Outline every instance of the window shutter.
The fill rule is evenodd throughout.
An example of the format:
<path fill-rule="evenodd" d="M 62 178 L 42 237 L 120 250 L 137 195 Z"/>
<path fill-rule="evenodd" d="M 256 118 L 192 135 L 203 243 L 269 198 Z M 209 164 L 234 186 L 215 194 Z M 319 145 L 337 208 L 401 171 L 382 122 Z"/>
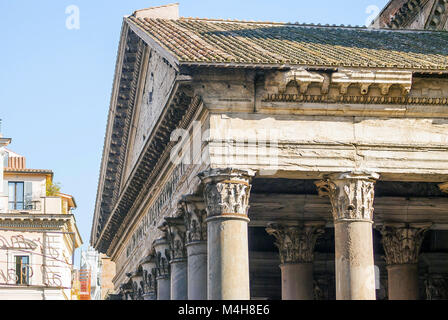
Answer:
<path fill-rule="evenodd" d="M 32 182 L 25 182 L 24 187 L 24 195 L 25 209 L 30 210 L 34 209 L 33 208 L 32 200 Z"/>

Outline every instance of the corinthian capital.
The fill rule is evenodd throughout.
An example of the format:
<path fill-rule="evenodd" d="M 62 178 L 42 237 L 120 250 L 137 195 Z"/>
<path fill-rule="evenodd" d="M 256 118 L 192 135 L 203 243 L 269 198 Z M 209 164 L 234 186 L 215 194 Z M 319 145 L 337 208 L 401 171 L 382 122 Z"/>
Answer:
<path fill-rule="evenodd" d="M 169 217 L 165 218 L 165 222 L 167 227 L 167 237 L 171 254 L 171 262 L 177 260 L 182 260 L 186 259 L 187 255 L 186 246 L 185 248 L 186 240 L 186 229 L 184 219 L 181 215 L 180 217 Z"/>
<path fill-rule="evenodd" d="M 366 221 L 373 221 L 374 184 L 379 177 L 377 173 L 355 172 L 348 172 L 350 173 L 334 174 L 326 177 L 323 181 L 319 181 L 315 183 L 318 189 L 320 196 L 329 196 L 332 206 L 332 211 L 335 222 L 343 220 Z"/>
<path fill-rule="evenodd" d="M 143 273 L 144 295 L 149 298 L 148 300 L 155 300 L 156 282 L 157 271 L 156 266 L 156 255 L 154 251 L 151 254 L 142 260 L 140 264 L 142 268 Z"/>
<path fill-rule="evenodd" d="M 204 200 L 203 198 L 191 195 L 183 197 L 180 203 L 182 205 L 184 212 L 185 223 L 186 229 L 186 244 L 189 244 L 195 242 L 207 241 L 207 231 L 206 218 L 207 214 L 205 208 Z"/>
<path fill-rule="evenodd" d="M 209 217 L 230 215 L 247 217 L 249 206 L 249 199 L 251 187 L 250 183 L 252 177 L 256 174 L 250 170 L 222 169 L 212 169 L 201 173 L 200 172 L 199 177 L 204 185 L 204 198 L 206 205 L 207 213 Z"/>
<path fill-rule="evenodd" d="M 298 226 L 287 226 L 271 223 L 266 229 L 267 233 L 274 236 L 276 239 L 276 243 L 275 243 L 279 250 L 280 258 L 282 264 L 291 263 L 311 263 L 314 259 L 314 249 L 317 238 L 324 233 L 325 222 L 318 222 L 316 223 L 308 223 Z"/>
<path fill-rule="evenodd" d="M 387 265 L 413 264 L 417 264 L 420 250 L 425 234 L 431 225 L 431 223 L 415 224 L 408 225 L 397 223 L 387 223 L 378 228 L 382 235 L 382 241 L 385 252 L 385 257 Z"/>
<path fill-rule="evenodd" d="M 164 278 L 169 277 L 170 273 L 170 267 L 169 262 L 171 259 L 171 255 L 169 249 L 169 244 L 167 239 L 165 234 L 165 236 L 158 239 L 154 241 L 153 246 L 155 252 L 156 274 L 156 278 Z"/>
<path fill-rule="evenodd" d="M 427 277 L 424 282 L 426 291 L 427 299 L 428 300 L 447 300 L 448 298 L 448 280 L 445 275 L 427 275 Z"/>

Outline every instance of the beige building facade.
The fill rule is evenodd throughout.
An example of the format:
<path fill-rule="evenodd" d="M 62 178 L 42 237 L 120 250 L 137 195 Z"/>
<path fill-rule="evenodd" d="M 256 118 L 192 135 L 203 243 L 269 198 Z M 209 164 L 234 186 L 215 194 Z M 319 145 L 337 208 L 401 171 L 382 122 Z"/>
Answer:
<path fill-rule="evenodd" d="M 400 31 L 274 23 L 184 18 L 179 17 L 177 4 L 138 11 L 124 18 L 90 244 L 115 262 L 114 292 L 123 299 L 196 300 L 266 299 L 309 300 L 446 299 L 448 275 L 448 88 L 448 35 L 435 31 Z"/>
<path fill-rule="evenodd" d="M 0 300 L 71 300 L 74 252 L 82 243 L 72 210 L 76 208 L 76 203 L 72 196 L 60 193 L 50 193 L 49 188 L 52 184 L 53 172 L 49 170 L 39 170 L 26 168 L 26 158 L 5 148 L 11 140 L 0 137 L 1 150 L 0 158 L 1 166 L 0 193 Z"/>

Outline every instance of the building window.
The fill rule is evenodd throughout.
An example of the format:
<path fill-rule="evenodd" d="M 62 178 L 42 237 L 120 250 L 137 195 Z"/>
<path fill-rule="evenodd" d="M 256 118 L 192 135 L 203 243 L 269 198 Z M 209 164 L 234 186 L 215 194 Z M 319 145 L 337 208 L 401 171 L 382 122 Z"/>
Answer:
<path fill-rule="evenodd" d="M 24 182 L 10 182 L 8 183 L 9 187 L 9 210 L 24 210 Z"/>
<path fill-rule="evenodd" d="M 16 284 L 23 285 L 29 285 L 30 272 L 29 257 L 27 256 L 17 256 L 15 257 L 16 263 L 16 275 L 17 279 Z"/>

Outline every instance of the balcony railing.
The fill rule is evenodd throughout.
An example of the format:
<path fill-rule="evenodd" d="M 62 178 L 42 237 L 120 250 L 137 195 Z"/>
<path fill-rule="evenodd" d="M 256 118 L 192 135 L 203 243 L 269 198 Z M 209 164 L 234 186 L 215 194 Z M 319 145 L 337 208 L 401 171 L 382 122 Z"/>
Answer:
<path fill-rule="evenodd" d="M 63 214 L 62 207 L 61 197 L 43 197 L 24 203 L 24 209 L 16 210 L 12 210 L 9 206 L 8 197 L 4 196 L 0 196 L 0 213 L 12 213 L 16 214 L 20 213 L 29 214 Z"/>

